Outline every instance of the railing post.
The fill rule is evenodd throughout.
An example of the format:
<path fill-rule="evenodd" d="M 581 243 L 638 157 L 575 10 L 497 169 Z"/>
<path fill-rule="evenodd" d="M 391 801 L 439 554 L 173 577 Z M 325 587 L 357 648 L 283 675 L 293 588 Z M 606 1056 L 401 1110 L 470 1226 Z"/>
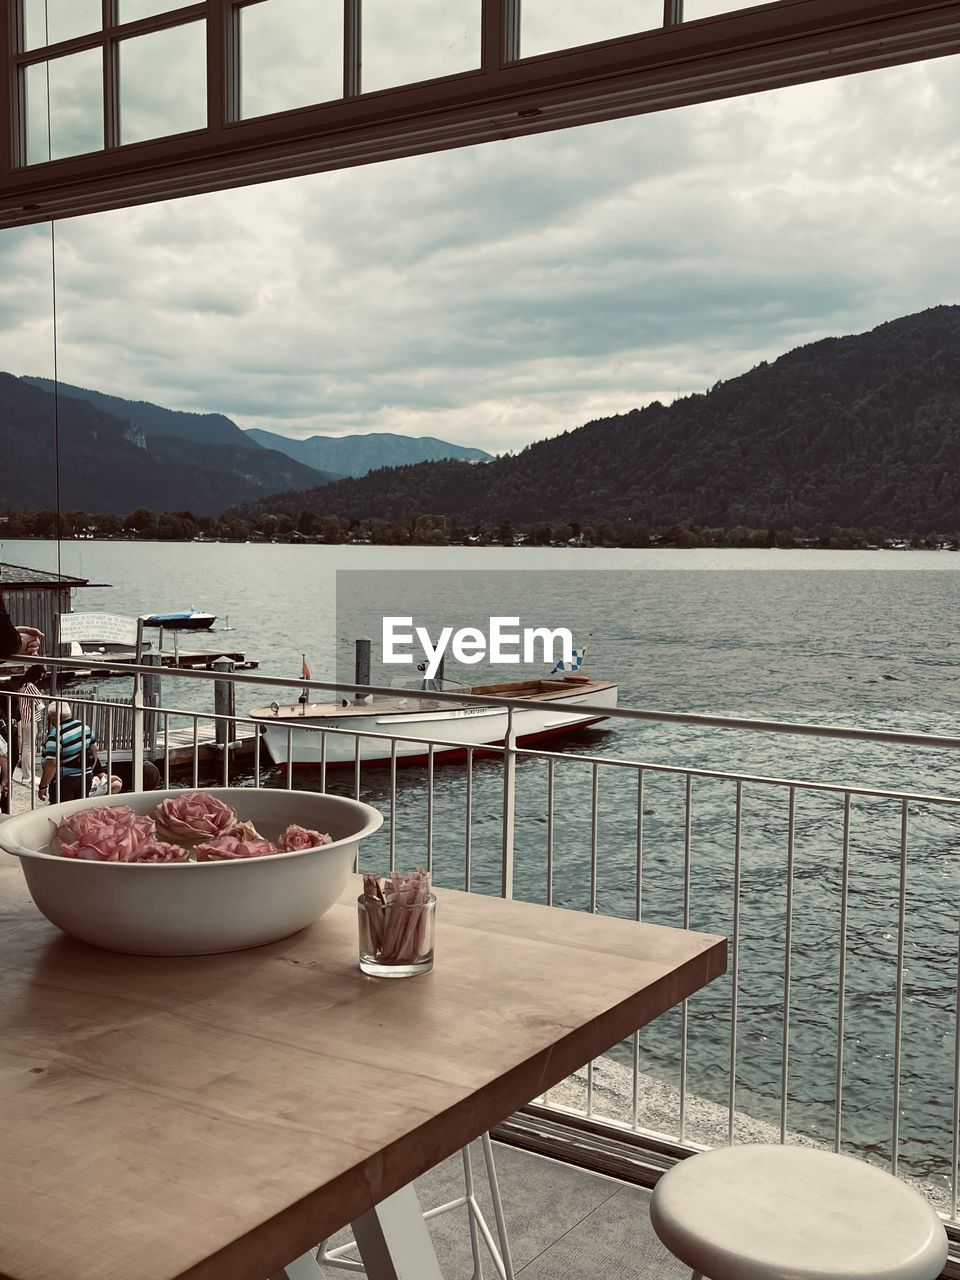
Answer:
<path fill-rule="evenodd" d="M 156 753 L 158 710 L 161 704 L 161 682 L 162 660 L 160 653 L 152 652 L 143 655 L 141 660 L 143 664 L 157 668 L 157 673 L 143 676 L 144 701 L 145 707 L 150 710 L 145 715 L 145 749 L 152 761 Z"/>
<path fill-rule="evenodd" d="M 143 684 L 143 679 L 139 671 L 134 677 L 134 683 L 132 703 L 132 726 L 131 785 L 134 792 L 143 791 L 144 742 L 145 718 Z"/>
<path fill-rule="evenodd" d="M 236 713 L 235 698 L 235 685 L 231 679 L 217 679 L 215 683 L 215 712 L 217 716 L 233 717 Z M 235 726 L 232 719 L 222 720 L 218 718 L 215 722 L 215 735 L 217 744 L 226 751 L 235 737 Z M 229 676 L 235 669 L 235 661 L 223 656 L 211 663 L 211 669 Z"/>
<path fill-rule="evenodd" d="M 513 899 L 514 866 L 514 847 L 516 780 L 516 735 L 513 708 L 508 708 L 507 730 L 503 746 L 503 815 L 502 848 L 501 892 L 504 899 Z"/>

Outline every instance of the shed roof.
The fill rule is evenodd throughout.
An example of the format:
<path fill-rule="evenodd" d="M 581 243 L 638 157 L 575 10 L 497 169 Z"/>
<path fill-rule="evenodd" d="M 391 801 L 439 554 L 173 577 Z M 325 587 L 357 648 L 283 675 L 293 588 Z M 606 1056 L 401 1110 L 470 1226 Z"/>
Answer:
<path fill-rule="evenodd" d="M 47 588 L 55 588 L 59 586 L 76 587 L 91 585 L 88 580 L 68 575 L 53 573 L 34 568 L 0 562 L 0 584 L 4 589 L 16 587 Z"/>

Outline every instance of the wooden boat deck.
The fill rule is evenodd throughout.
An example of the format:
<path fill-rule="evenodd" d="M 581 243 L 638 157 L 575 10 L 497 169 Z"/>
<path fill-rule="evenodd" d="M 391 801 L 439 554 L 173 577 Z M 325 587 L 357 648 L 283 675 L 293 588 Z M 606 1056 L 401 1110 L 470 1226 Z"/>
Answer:
<path fill-rule="evenodd" d="M 400 696 L 395 700 L 390 699 L 362 701 L 284 704 L 275 712 L 268 706 L 256 707 L 248 714 L 255 717 L 281 721 L 290 720 L 328 718 L 340 720 L 359 716 L 408 715 L 415 711 L 452 712 L 477 704 Z M 541 680 L 510 683 L 477 685 L 464 691 L 473 695 L 521 698 L 541 702 L 602 692 L 616 686 L 610 681 L 576 681 Z"/>

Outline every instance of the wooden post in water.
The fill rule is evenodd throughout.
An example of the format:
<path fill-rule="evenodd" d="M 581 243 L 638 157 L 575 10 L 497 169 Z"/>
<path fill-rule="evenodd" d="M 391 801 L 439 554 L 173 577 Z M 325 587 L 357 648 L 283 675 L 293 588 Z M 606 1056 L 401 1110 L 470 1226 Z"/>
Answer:
<path fill-rule="evenodd" d="M 235 698 L 235 686 L 230 679 L 218 679 L 214 682 L 215 698 L 215 713 L 219 716 L 233 717 L 236 713 Z M 235 738 L 235 725 L 232 719 L 228 720 L 217 719 L 215 723 L 216 743 L 226 749 Z M 235 662 L 223 655 L 211 664 L 211 669 L 228 675 L 235 670 Z"/>
<path fill-rule="evenodd" d="M 371 639 L 367 637 L 360 637 L 355 640 L 355 685 L 369 685 L 371 670 Z M 354 700 L 361 703 L 366 695 L 357 692 Z"/>

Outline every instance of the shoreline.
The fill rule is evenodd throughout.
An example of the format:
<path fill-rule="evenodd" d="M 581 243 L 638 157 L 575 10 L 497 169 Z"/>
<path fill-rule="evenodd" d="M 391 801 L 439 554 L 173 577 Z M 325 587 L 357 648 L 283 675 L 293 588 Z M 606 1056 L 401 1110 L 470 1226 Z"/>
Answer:
<path fill-rule="evenodd" d="M 633 1131 L 633 1074 L 631 1069 L 604 1056 L 594 1061 L 592 1119 L 609 1122 Z M 637 1120 L 639 1129 L 676 1141 L 679 1115 L 679 1089 L 641 1071 L 639 1078 Z M 685 1141 L 703 1147 L 726 1146 L 729 1134 L 728 1107 L 689 1092 L 685 1096 Z M 547 1105 L 585 1117 L 587 1113 L 587 1069 L 582 1068 L 545 1094 Z M 736 1143 L 780 1143 L 780 1127 L 736 1110 L 733 1135 Z M 899 1173 L 899 1178 L 919 1191 L 939 1213 L 946 1215 L 950 1213 L 950 1188 L 946 1179 L 941 1183 Z M 832 1151 L 832 1145 L 788 1129 L 787 1144 Z"/>
<path fill-rule="evenodd" d="M 653 534 L 647 543 L 628 544 L 612 541 L 591 541 L 584 539 L 542 542 L 531 541 L 519 534 L 513 542 L 503 542 L 494 537 L 484 541 L 479 538 L 406 541 L 360 537 L 331 539 L 313 535 L 289 536 L 284 534 L 247 537 L 188 535 L 165 537 L 110 536 L 95 533 L 63 534 L 59 539 L 46 534 L 16 532 L 5 535 L 11 542 L 120 543 L 151 546 L 168 544 L 353 547 L 388 547 L 424 549 L 566 551 L 585 550 L 663 552 L 684 551 L 821 552 L 825 551 L 860 552 L 960 552 L 960 542 L 929 545 L 922 539 L 914 546 L 909 540 L 891 537 L 880 543 L 866 543 L 853 540 L 835 539 L 836 546 L 813 537 L 787 541 L 781 545 L 747 539 L 729 542 L 708 540 L 699 542 L 665 541 L 661 535 Z M 0 538 L 5 532 L 0 524 Z"/>

